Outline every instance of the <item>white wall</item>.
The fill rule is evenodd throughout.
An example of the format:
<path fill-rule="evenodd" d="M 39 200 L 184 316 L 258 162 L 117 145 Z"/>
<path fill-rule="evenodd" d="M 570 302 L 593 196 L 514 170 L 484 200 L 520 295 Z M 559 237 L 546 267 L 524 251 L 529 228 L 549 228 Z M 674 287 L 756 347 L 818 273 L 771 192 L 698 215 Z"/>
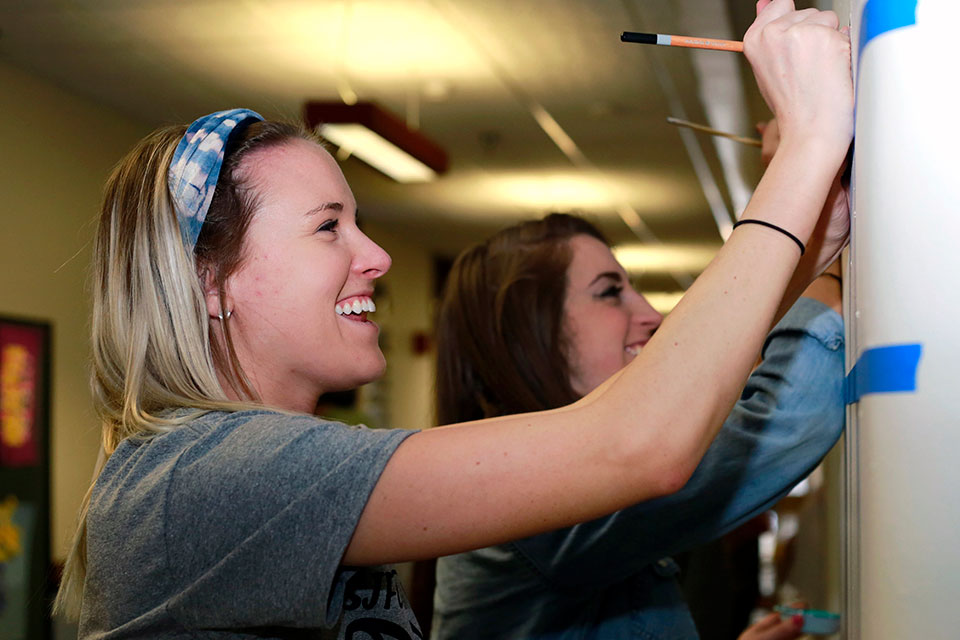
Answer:
<path fill-rule="evenodd" d="M 865 382 L 898 372 L 913 384 L 895 384 L 863 396 L 850 410 L 849 502 L 847 636 L 848 640 L 950 639 L 958 637 L 960 582 L 960 496 L 957 492 L 960 400 L 956 394 L 960 348 L 956 327 L 960 298 L 956 284 L 960 261 L 955 242 L 960 233 L 960 193 L 956 190 L 960 130 L 947 123 L 960 99 L 960 85 L 956 82 L 954 29 L 960 14 L 956 0 L 921 0 L 915 5 L 907 0 L 871 2 L 872 17 L 887 16 L 874 25 L 879 34 L 859 52 L 853 222 L 849 305 L 856 320 L 849 326 L 848 364 L 868 373 Z M 889 361 L 864 368 L 864 352 L 888 353 L 895 348 L 921 348 L 920 360 Z M 866 0 L 854 1 L 854 32 L 858 34 Z"/>

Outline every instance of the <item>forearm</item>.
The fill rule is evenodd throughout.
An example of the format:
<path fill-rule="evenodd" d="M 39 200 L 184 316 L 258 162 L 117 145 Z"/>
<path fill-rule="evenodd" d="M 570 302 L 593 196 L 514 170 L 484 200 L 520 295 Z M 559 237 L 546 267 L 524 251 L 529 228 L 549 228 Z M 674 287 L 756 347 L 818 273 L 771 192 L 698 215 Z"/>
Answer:
<path fill-rule="evenodd" d="M 343 561 L 373 563 L 442 555 L 546 531 L 593 518 L 679 489 L 689 478 L 737 398 L 796 269 L 800 252 L 791 238 L 757 224 L 739 227 L 639 356 L 617 376 L 571 407 L 434 430 L 408 437 L 390 460 L 364 511 Z M 744 214 L 781 226 L 807 243 L 852 135 L 849 40 L 836 31 L 836 16 L 829 12 L 795 12 L 789 0 L 758 3 L 759 16 L 745 36 L 745 49 L 764 94 L 783 126 L 782 145 Z"/>
<path fill-rule="evenodd" d="M 843 324 L 839 315 L 813 300 L 801 300 L 773 330 L 765 343 L 763 360 L 750 376 L 742 393 L 688 484 L 678 493 L 628 509 L 635 512 L 638 540 L 662 541 L 663 545 L 650 551 L 664 555 L 714 539 L 762 512 L 799 482 L 828 452 L 842 432 L 845 411 L 842 395 L 844 373 Z"/>
<path fill-rule="evenodd" d="M 781 317 L 801 295 L 820 299 L 824 294 L 829 298 L 822 301 L 840 311 L 840 296 L 821 287 L 810 288 L 824 272 L 832 272 L 835 276 L 840 277 L 839 256 L 848 239 L 849 225 L 849 206 L 847 189 L 838 174 L 832 185 L 822 212 L 812 235 L 807 244 L 807 250 L 787 288 L 777 318 Z"/>
<path fill-rule="evenodd" d="M 394 455 L 367 506 L 347 555 L 351 562 L 379 562 L 441 555 L 522 537 L 592 519 L 636 503 L 672 493 L 685 485 L 735 402 L 756 359 L 799 257 L 797 245 L 780 233 L 754 225 L 739 228 L 635 360 L 612 379 L 571 407 L 540 413 L 510 416 L 442 429 L 432 429 L 409 438 Z M 815 167 L 826 161 L 820 148 L 797 146 L 770 167 L 746 213 L 788 227 L 803 240 L 814 224 L 801 222 L 815 217 L 823 202 L 809 193 L 826 192 L 836 167 L 817 172 Z M 391 538 L 392 550 L 373 544 L 379 537 L 375 523 L 382 520 L 411 521 Z"/>
<path fill-rule="evenodd" d="M 798 247 L 785 235 L 757 225 L 739 226 L 707 270 L 698 279 L 634 363 L 615 380 L 589 400 L 591 411 L 610 403 L 610 419 L 625 406 L 634 407 L 646 417 L 645 431 L 663 430 L 655 435 L 661 446 L 661 454 L 689 475 L 734 403 L 752 367 L 799 259 Z M 743 217 L 763 219 L 787 228 L 804 242 L 814 228 L 812 212 L 819 212 L 837 167 L 826 166 L 832 157 L 817 144 L 792 146 L 785 140 L 749 205 Z M 838 163 L 840 154 L 834 151 L 833 160 Z"/>
<path fill-rule="evenodd" d="M 841 433 L 845 414 L 842 399 L 843 365 L 843 325 L 839 316 L 814 301 L 799 302 L 766 339 L 764 360 L 750 377 L 742 395 L 687 485 L 672 495 L 634 505 L 605 518 L 517 542 L 518 546 L 549 580 L 581 589 L 615 583 L 657 559 L 717 538 L 766 509 L 808 473 L 832 447 Z"/>

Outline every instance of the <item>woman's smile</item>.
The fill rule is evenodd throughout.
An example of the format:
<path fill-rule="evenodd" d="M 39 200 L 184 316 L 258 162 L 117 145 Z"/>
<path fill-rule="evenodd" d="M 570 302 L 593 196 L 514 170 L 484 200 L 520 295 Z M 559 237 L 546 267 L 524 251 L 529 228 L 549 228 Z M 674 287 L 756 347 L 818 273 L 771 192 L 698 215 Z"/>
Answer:
<path fill-rule="evenodd" d="M 367 322 L 376 324 L 369 320 L 366 314 L 376 312 L 376 305 L 370 295 L 354 295 L 337 302 L 335 309 L 337 315 L 346 320 L 354 322 Z"/>

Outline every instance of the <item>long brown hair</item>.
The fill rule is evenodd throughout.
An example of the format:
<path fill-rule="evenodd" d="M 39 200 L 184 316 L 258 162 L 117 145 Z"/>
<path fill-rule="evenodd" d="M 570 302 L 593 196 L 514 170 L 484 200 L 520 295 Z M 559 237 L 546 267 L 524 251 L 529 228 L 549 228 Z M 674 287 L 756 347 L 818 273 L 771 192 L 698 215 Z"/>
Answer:
<path fill-rule="evenodd" d="M 98 476 L 106 460 L 123 439 L 169 432 L 202 411 L 243 409 L 258 401 L 240 366 L 233 347 L 228 316 L 210 322 L 203 289 L 211 283 L 217 287 L 223 310 L 226 280 L 242 263 L 244 236 L 257 206 L 257 195 L 241 169 L 245 156 L 296 139 L 314 139 L 299 127 L 283 123 L 256 122 L 230 141 L 212 201 L 193 253 L 185 248 L 167 184 L 167 175 L 174 150 L 187 129 L 183 126 L 165 127 L 147 136 L 118 164 L 107 181 L 94 245 L 92 331 L 92 386 L 94 406 L 101 421 L 102 452 L 96 472 Z M 78 617 L 86 568 L 86 520 L 92 485 L 82 502 L 78 524 L 54 607 L 55 612 Z M 230 401 L 219 375 L 243 402 Z M 197 410 L 173 417 L 168 411 L 179 407 Z"/>
<path fill-rule="evenodd" d="M 596 227 L 582 218 L 566 214 L 552 214 L 541 220 L 526 222 L 502 230 L 483 243 L 471 247 L 458 256 L 448 276 L 437 319 L 437 423 L 442 424 L 554 408 L 570 404 L 579 398 L 569 384 L 569 367 L 563 317 L 568 268 L 572 257 L 569 240 L 576 235 L 589 235 L 606 243 L 606 239 Z"/>

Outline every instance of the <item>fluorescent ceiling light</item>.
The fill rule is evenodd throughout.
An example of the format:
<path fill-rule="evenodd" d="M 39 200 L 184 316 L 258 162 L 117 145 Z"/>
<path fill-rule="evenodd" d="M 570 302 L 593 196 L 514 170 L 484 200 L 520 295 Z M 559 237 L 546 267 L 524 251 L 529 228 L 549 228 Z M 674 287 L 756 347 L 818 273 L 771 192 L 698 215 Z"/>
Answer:
<path fill-rule="evenodd" d="M 400 183 L 427 182 L 433 180 L 447 169 L 447 156 L 444 150 L 418 131 L 411 129 L 401 120 L 374 103 L 360 102 L 351 105 L 338 103 L 312 101 L 305 104 L 305 121 L 323 137 L 339 147 L 342 152 L 349 153 Z"/>
<path fill-rule="evenodd" d="M 322 137 L 339 147 L 341 151 L 355 156 L 398 182 L 404 183 L 419 182 L 430 182 L 438 176 L 434 170 L 364 126 L 359 124 L 323 124 L 316 129 Z"/>
<path fill-rule="evenodd" d="M 546 212 L 579 210 L 603 218 L 621 213 L 621 209 L 629 208 L 642 216 L 645 220 L 668 219 L 669 213 L 678 210 L 699 210 L 701 196 L 696 191 L 692 194 L 684 181 L 659 172 L 646 173 L 635 171 L 604 171 L 602 175 L 570 167 L 537 170 L 520 168 L 510 169 L 463 167 L 436 184 L 430 193 L 434 203 L 457 208 L 460 215 L 486 220 L 492 215 L 527 218 L 541 216 Z"/>
<path fill-rule="evenodd" d="M 611 205 L 611 197 L 609 191 L 600 179 L 575 171 L 549 173 L 493 175 L 482 176 L 482 189 L 488 200 L 491 196 L 511 205 L 547 211 L 552 210 L 563 211 L 571 209 L 608 209 Z"/>
<path fill-rule="evenodd" d="M 684 291 L 675 291 L 673 292 L 652 292 L 646 293 L 642 292 L 644 297 L 656 311 L 662 314 L 669 314 L 678 303 L 684 294 Z"/>
<path fill-rule="evenodd" d="M 630 244 L 613 247 L 614 256 L 627 271 L 634 274 L 648 272 L 671 272 L 678 271 L 698 274 L 703 271 L 720 248 L 712 245 L 704 245 L 688 244 L 684 245 L 652 244 Z"/>

